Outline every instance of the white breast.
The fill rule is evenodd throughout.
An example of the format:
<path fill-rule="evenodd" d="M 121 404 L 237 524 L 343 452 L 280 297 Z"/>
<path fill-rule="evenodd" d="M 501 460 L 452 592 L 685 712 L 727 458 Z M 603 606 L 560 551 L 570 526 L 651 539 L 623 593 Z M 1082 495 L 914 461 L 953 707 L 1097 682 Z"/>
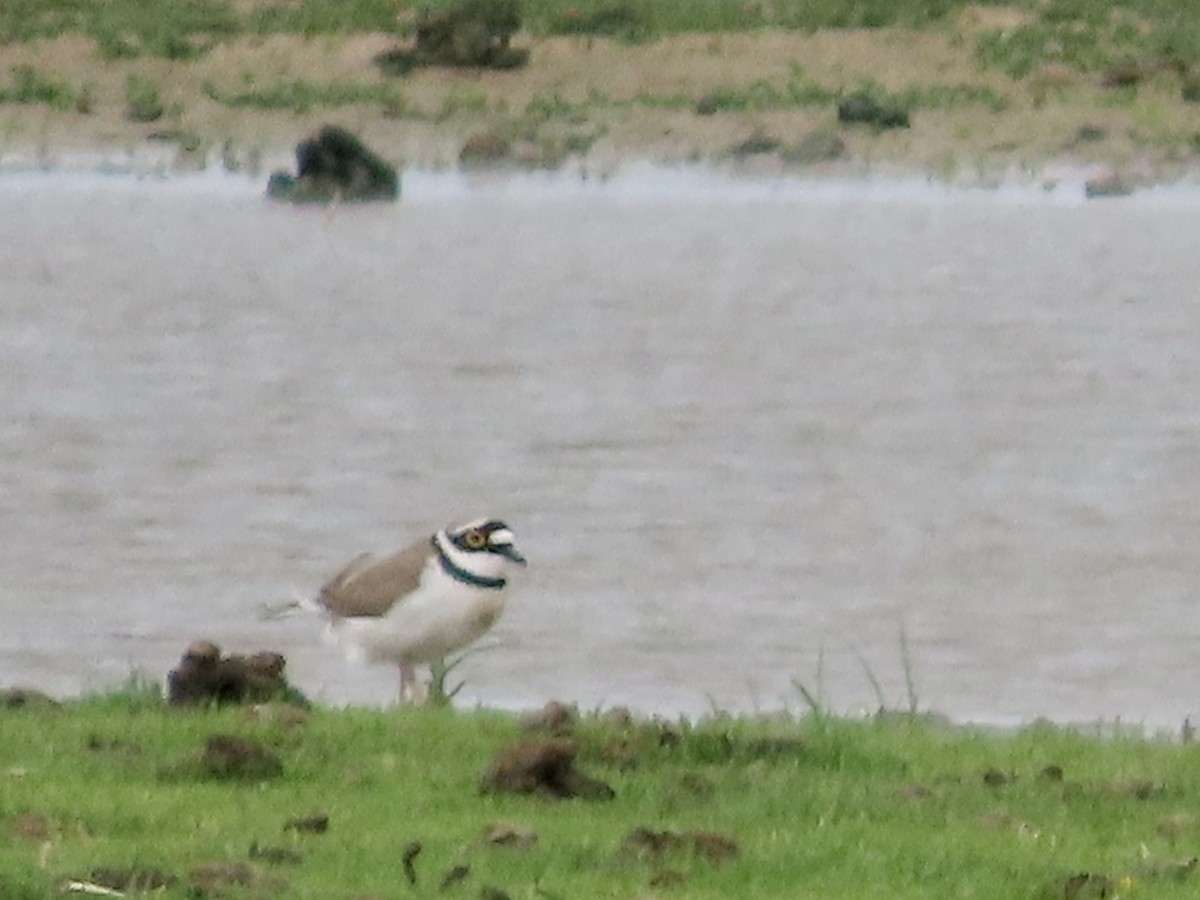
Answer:
<path fill-rule="evenodd" d="M 462 583 L 445 573 L 435 559 L 430 559 L 417 590 L 397 602 L 384 617 L 358 617 L 342 619 L 331 625 L 331 629 L 350 655 L 374 662 L 418 664 L 432 662 L 473 642 L 492 626 L 503 610 L 506 592 L 502 589 L 484 589 Z"/>

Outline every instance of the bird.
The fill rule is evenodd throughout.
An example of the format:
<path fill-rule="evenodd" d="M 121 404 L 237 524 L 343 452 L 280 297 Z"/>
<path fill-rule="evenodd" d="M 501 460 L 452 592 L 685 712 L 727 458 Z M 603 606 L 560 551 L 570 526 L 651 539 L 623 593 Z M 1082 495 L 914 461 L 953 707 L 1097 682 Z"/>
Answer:
<path fill-rule="evenodd" d="M 397 665 L 399 672 L 399 702 L 418 701 L 415 666 L 438 664 L 449 654 L 471 644 L 491 628 L 504 610 L 509 577 L 515 566 L 526 566 L 526 558 L 516 549 L 514 532 L 500 519 L 480 518 L 446 527 L 383 558 L 366 553 L 356 557 L 321 587 L 312 605 L 326 618 L 328 633 L 343 646 L 350 658 Z"/>

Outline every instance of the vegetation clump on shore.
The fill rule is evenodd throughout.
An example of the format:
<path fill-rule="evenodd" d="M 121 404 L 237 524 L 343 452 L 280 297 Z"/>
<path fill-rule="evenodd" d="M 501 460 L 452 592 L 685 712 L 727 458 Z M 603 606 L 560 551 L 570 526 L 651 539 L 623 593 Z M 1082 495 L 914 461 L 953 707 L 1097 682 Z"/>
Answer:
<path fill-rule="evenodd" d="M 1200 776 L 1194 746 L 1166 738 L 1084 732 L 1042 724 L 1007 733 L 955 726 L 921 715 L 883 714 L 858 721 L 814 713 L 806 716 L 709 717 L 699 722 L 638 719 L 619 709 L 582 715 L 561 703 L 526 718 L 484 709 L 302 709 L 280 705 L 169 707 L 155 685 L 143 685 L 118 693 L 53 704 L 20 704 L 0 710 L 0 895 L 11 900 L 52 897 L 71 885 L 171 897 L 347 898 L 446 895 L 497 898 L 590 896 L 995 898 L 1194 897 L 1200 826 Z M 522 776 L 496 775 L 522 759 L 532 767 Z"/>

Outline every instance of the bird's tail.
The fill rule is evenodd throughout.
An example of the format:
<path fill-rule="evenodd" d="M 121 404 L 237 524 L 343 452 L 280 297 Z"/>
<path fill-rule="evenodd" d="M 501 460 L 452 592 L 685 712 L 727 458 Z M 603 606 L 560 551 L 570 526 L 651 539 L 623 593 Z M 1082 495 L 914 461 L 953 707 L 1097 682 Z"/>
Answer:
<path fill-rule="evenodd" d="M 313 600 L 296 594 L 292 599 L 286 601 L 273 603 L 265 602 L 258 605 L 257 612 L 257 618 L 261 621 L 271 621 L 289 617 L 299 612 L 317 612 L 317 607 Z"/>

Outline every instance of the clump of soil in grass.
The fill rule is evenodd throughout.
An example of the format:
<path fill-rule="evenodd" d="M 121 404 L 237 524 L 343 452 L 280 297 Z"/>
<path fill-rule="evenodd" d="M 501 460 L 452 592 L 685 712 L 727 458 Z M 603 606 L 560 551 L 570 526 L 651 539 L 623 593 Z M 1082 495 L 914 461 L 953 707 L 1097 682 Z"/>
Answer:
<path fill-rule="evenodd" d="M 219 647 L 210 641 L 198 640 L 189 645 L 182 655 L 178 666 L 168 674 L 168 702 L 172 705 L 190 705 L 238 703 L 259 703 L 282 697 L 304 700 L 287 682 L 285 674 L 286 660 L 281 654 L 263 651 L 247 656 L 234 654 L 223 656 Z"/>
<path fill-rule="evenodd" d="M 445 873 L 439 884 L 438 891 L 445 892 L 469 876 L 471 870 L 469 865 L 458 864 L 452 867 Z"/>
<path fill-rule="evenodd" d="M 523 850 L 531 848 L 538 841 L 538 833 L 530 827 L 508 822 L 495 822 L 490 824 L 485 828 L 482 839 L 485 844 L 496 847 L 502 847 Z"/>
<path fill-rule="evenodd" d="M 286 889 L 286 883 L 277 878 L 266 875 L 246 863 L 230 860 L 218 860 L 202 863 L 191 870 L 189 874 L 190 896 L 207 897 L 246 896 L 245 890 L 260 891 L 265 894 L 278 895 Z"/>
<path fill-rule="evenodd" d="M 546 740 L 521 741 L 504 747 L 489 767 L 482 780 L 481 789 L 485 792 L 531 794 L 555 799 L 576 798 L 598 800 L 612 799 L 615 795 L 613 789 L 604 782 L 586 775 L 574 766 L 579 747 L 576 742 L 561 738 Z"/>
<path fill-rule="evenodd" d="M 865 124 L 881 129 L 909 128 L 910 124 L 908 112 L 898 105 L 880 102 L 866 93 L 856 93 L 837 105 L 838 122 L 845 124 Z"/>
<path fill-rule="evenodd" d="M 1007 772 L 994 768 L 988 768 L 982 775 L 982 781 L 987 787 L 997 788 L 1005 786 L 1015 781 L 1015 776 L 1012 772 Z"/>
<path fill-rule="evenodd" d="M 733 859 L 740 855 L 740 847 L 737 841 L 730 836 L 712 831 L 698 831 L 678 832 L 671 830 L 658 830 L 639 826 L 629 833 L 622 844 L 621 855 L 647 860 L 657 863 L 666 855 L 681 851 L 689 851 L 698 857 L 711 862 L 719 862 Z"/>
<path fill-rule="evenodd" d="M 418 879 L 415 867 L 415 862 L 424 847 L 420 841 L 411 841 L 405 848 L 402 854 L 402 866 L 406 879 L 410 885 L 415 887 L 418 883 Z"/>
<path fill-rule="evenodd" d="M 294 831 L 302 833 L 323 834 L 329 829 L 329 815 L 320 811 L 308 815 L 296 817 L 289 820 L 283 826 L 285 831 Z"/>
<path fill-rule="evenodd" d="M 282 761 L 258 741 L 225 734 L 213 734 L 208 738 L 204 747 L 190 754 L 163 774 L 168 778 L 189 777 L 236 781 L 263 780 L 279 776 L 283 771 Z"/>
<path fill-rule="evenodd" d="M 43 814 L 30 812 L 16 815 L 8 822 L 8 828 L 11 834 L 19 839 L 39 841 L 48 839 L 56 830 L 51 819 Z"/>

